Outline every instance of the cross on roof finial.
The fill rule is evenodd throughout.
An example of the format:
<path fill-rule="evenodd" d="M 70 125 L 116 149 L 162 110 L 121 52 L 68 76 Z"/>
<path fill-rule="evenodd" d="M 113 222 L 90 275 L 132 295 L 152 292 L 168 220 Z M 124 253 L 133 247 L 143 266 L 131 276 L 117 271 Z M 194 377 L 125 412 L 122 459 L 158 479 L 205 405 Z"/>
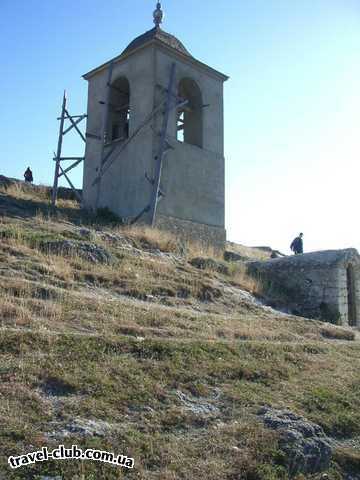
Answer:
<path fill-rule="evenodd" d="M 161 7 L 161 3 L 159 2 L 157 2 L 156 10 L 153 13 L 154 23 L 157 29 L 158 28 L 159 28 L 161 23 L 162 23 L 164 15 L 162 10 Z"/>

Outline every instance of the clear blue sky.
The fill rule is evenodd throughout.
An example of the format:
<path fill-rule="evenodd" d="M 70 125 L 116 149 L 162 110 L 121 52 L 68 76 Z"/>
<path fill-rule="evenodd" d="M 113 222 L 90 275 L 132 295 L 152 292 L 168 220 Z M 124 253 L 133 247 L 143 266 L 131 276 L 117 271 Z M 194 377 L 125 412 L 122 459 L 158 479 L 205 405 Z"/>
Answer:
<path fill-rule="evenodd" d="M 225 85 L 226 203 L 226 223 L 229 239 L 250 245 L 268 245 L 287 251 L 292 237 L 300 231 L 305 232 L 305 250 L 313 250 L 354 246 L 360 249 L 359 202 L 360 144 L 360 0 L 234 0 L 222 1 L 166 0 L 162 3 L 167 17 L 162 28 L 180 38 L 195 57 L 232 77 Z M 91 0 L 1 0 L 0 23 L 1 97 L 0 120 L 0 174 L 21 178 L 26 165 L 32 165 L 37 183 L 51 184 L 53 175 L 52 154 L 57 142 L 57 121 L 63 88 L 68 89 L 70 113 L 84 113 L 86 109 L 87 85 L 80 75 L 121 52 L 132 39 L 152 27 L 153 0 L 109 0 L 102 2 Z M 69 137 L 64 153 L 82 153 L 82 145 Z M 82 173 L 80 168 L 74 177 L 76 185 L 81 186 Z"/>

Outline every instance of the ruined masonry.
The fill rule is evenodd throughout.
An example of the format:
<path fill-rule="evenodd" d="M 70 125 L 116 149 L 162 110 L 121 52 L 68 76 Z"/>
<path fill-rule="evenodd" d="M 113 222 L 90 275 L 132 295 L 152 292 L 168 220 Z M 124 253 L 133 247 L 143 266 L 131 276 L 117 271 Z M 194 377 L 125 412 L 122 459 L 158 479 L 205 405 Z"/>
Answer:
<path fill-rule="evenodd" d="M 83 203 L 86 208 L 96 209 L 106 207 L 127 221 L 159 226 L 170 230 L 180 235 L 223 246 L 226 238 L 224 219 L 224 144 L 223 85 L 228 77 L 194 58 L 179 40 L 160 28 L 163 16 L 159 2 L 154 13 L 155 27 L 132 41 L 119 56 L 88 72 L 84 77 L 88 82 L 87 130 L 83 185 Z"/>
<path fill-rule="evenodd" d="M 315 252 L 275 259 L 263 262 L 249 262 L 248 271 L 260 281 L 263 292 L 271 304 L 279 308 L 283 308 L 291 313 L 311 318 L 324 320 L 345 326 L 360 327 L 360 257 L 356 249 L 344 249 Z"/>

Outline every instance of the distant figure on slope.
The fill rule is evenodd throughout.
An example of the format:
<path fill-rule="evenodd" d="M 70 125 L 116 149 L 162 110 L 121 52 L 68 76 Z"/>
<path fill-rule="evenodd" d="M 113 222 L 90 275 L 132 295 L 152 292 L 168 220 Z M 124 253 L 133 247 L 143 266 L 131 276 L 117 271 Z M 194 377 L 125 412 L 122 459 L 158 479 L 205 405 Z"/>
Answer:
<path fill-rule="evenodd" d="M 302 254 L 303 252 L 303 233 L 300 233 L 298 237 L 295 238 L 292 242 L 290 246 L 290 248 L 294 253 L 295 255 Z"/>
<path fill-rule="evenodd" d="M 24 174 L 24 176 L 25 182 L 30 183 L 34 182 L 33 181 L 33 175 L 31 170 L 30 167 L 28 167 Z"/>

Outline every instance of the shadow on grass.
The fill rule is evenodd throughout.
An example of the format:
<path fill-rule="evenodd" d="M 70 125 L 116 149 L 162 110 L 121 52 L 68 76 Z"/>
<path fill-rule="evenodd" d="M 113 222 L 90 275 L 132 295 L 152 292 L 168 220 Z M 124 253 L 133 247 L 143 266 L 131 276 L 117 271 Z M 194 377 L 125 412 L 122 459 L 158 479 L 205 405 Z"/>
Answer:
<path fill-rule="evenodd" d="M 81 207 L 74 194 L 70 189 L 63 188 L 59 188 L 58 197 L 58 205 L 55 209 L 51 205 L 51 187 L 47 187 L 27 185 L 23 182 L 13 182 L 6 184 L 0 181 L 0 217 L 5 216 L 9 218 L 24 219 L 32 218 L 40 214 L 46 217 L 56 220 L 62 219 L 78 225 L 89 226 L 115 226 L 122 225 L 122 220 L 106 209 L 102 209 L 96 214 Z M 24 196 L 19 195 L 10 188 L 15 185 Z M 77 191 L 81 194 L 81 190 Z M 67 201 L 70 205 L 66 205 Z"/>

